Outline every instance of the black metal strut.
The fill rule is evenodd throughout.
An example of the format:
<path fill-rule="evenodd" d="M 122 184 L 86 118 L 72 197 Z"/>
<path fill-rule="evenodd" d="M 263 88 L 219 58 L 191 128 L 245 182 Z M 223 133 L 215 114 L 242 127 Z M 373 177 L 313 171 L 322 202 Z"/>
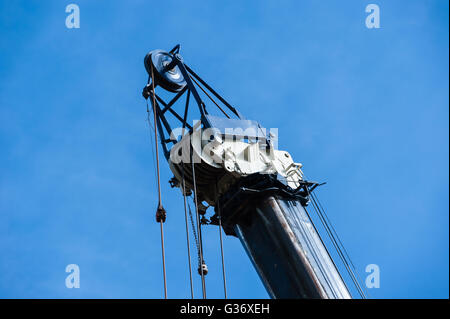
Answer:
<path fill-rule="evenodd" d="M 199 93 L 197 87 L 201 89 L 211 100 L 215 106 L 229 118 L 227 114 L 217 102 L 211 96 L 215 97 L 239 119 L 243 119 L 242 114 L 214 90 L 198 75 L 188 66 L 184 62 L 180 54 L 180 45 L 178 44 L 166 55 L 172 59 L 160 70 L 156 69 L 155 72 L 168 72 L 177 68 L 184 79 L 185 84 L 168 103 L 153 90 L 158 86 L 164 88 L 165 82 L 162 82 L 162 75 L 159 76 L 160 80 L 155 75 L 154 83 L 148 83 L 143 89 L 142 94 L 145 99 L 151 98 L 155 100 L 155 107 L 157 114 L 157 125 L 164 154 L 167 160 L 170 156 L 169 143 L 175 144 L 177 141 L 171 138 L 172 128 L 166 117 L 167 112 L 171 113 L 182 125 L 183 128 L 188 128 L 190 134 L 194 128 L 188 124 L 188 118 L 187 118 L 191 94 L 193 96 L 201 116 L 201 123 L 205 129 L 212 126 L 207 117 L 208 113 L 206 106 Z M 177 101 L 185 94 L 187 96 L 183 114 L 177 113 L 173 108 Z M 144 62 L 148 71 L 153 66 L 148 64 L 153 63 L 151 57 L 152 51 L 147 56 Z M 211 92 L 210 96 L 207 91 Z"/>

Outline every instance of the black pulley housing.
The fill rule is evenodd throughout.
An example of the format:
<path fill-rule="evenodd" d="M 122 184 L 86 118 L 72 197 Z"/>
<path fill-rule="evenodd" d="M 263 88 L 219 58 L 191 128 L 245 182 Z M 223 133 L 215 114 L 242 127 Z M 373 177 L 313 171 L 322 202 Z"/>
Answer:
<path fill-rule="evenodd" d="M 178 66 L 175 64 L 174 57 L 171 53 L 166 52 L 162 50 L 153 50 L 146 55 L 144 59 L 144 64 L 147 72 L 150 76 L 152 71 L 151 68 L 153 65 L 153 73 L 155 80 L 155 84 L 158 85 L 167 90 L 175 93 L 181 91 L 186 85 L 185 79 Z"/>

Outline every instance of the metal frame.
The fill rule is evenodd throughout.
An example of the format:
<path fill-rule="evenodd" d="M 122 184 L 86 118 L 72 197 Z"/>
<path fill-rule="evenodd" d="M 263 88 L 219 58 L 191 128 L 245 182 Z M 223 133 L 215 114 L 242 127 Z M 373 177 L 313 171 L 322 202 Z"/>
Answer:
<path fill-rule="evenodd" d="M 188 66 L 184 63 L 182 58 L 179 53 L 180 45 L 178 44 L 169 52 L 172 58 L 172 62 L 165 69 L 171 69 L 176 65 L 180 70 L 186 82 L 186 86 L 179 92 L 168 102 L 164 101 L 157 93 L 152 91 L 152 83 L 150 83 L 150 76 L 147 84 L 144 88 L 142 94 L 147 100 L 150 96 L 153 104 L 153 93 L 155 98 L 155 107 L 157 118 L 157 127 L 160 137 L 165 157 L 169 160 L 170 154 L 169 143 L 175 144 L 177 141 L 171 138 L 172 128 L 168 122 L 165 114 L 169 111 L 182 125 L 183 131 L 186 127 L 191 134 L 193 127 L 187 123 L 191 95 L 193 96 L 201 115 L 201 123 L 204 128 L 210 128 L 211 124 L 205 115 L 209 115 L 205 104 L 200 96 L 197 87 L 201 89 L 222 113 L 228 118 L 231 118 L 216 101 L 212 98 L 210 94 L 214 96 L 235 115 L 239 119 L 244 119 L 242 115 L 229 103 L 213 89 Z M 183 95 L 187 95 L 184 110 L 184 114 L 179 114 L 172 108 L 175 104 Z M 159 83 L 154 82 L 155 91 Z"/>

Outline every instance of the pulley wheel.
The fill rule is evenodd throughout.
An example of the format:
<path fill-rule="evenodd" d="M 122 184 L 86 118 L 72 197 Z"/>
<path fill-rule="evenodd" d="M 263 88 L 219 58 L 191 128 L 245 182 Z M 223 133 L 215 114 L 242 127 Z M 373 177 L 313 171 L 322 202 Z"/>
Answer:
<path fill-rule="evenodd" d="M 153 50 L 147 54 L 144 60 L 145 67 L 149 75 L 151 75 L 151 65 L 153 65 L 153 72 L 156 84 L 169 91 L 175 93 L 180 91 L 186 86 L 186 82 L 182 73 L 177 65 L 170 69 L 166 71 L 166 67 L 172 62 L 173 58 L 171 54 L 167 52 L 160 50 Z"/>

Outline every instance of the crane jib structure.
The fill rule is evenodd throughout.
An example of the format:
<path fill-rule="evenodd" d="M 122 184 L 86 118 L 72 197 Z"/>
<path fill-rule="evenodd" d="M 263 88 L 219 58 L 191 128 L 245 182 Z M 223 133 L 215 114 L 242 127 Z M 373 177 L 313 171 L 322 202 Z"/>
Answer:
<path fill-rule="evenodd" d="M 171 51 L 153 50 L 144 57 L 144 64 L 149 76 L 142 93 L 145 98 L 151 101 L 154 114 L 155 136 L 159 134 L 159 140 L 165 157 L 174 176 L 170 181 L 172 187 L 179 187 L 185 200 L 185 217 L 188 247 L 189 269 L 191 273 L 188 225 L 188 211 L 190 216 L 199 262 L 198 272 L 201 276 L 203 298 L 207 298 L 205 277 L 208 271 L 203 254 L 201 229 L 205 225 L 218 225 L 227 235 L 238 237 L 270 296 L 276 298 L 351 298 L 350 292 L 316 228 L 308 211 L 314 189 L 321 184 L 306 180 L 302 171 L 302 164 L 294 162 L 290 154 L 276 147 L 276 135 L 269 132 L 256 121 L 247 119 L 211 87 L 184 62 L 178 44 Z M 190 118 L 192 99 L 201 118 L 196 121 Z M 195 222 L 186 200 L 192 193 L 195 210 Z M 225 296 L 227 297 L 222 239 L 220 235 Z M 312 210 L 324 216 L 315 196 Z M 173 94 L 167 101 L 155 91 L 158 87 L 167 95 Z M 348 267 L 351 277 L 360 292 L 364 296 L 352 270 Z M 177 112 L 174 105 L 183 104 L 181 97 L 185 97 L 183 112 Z M 214 207 L 214 212 L 208 220 L 206 214 L 208 207 Z M 340 241 L 333 241 L 338 252 L 342 252 Z M 346 255 L 340 255 L 348 266 Z M 181 125 L 181 134 L 174 133 Z M 170 126 L 174 120 L 178 127 Z M 191 293 L 194 298 L 191 278 Z"/>

